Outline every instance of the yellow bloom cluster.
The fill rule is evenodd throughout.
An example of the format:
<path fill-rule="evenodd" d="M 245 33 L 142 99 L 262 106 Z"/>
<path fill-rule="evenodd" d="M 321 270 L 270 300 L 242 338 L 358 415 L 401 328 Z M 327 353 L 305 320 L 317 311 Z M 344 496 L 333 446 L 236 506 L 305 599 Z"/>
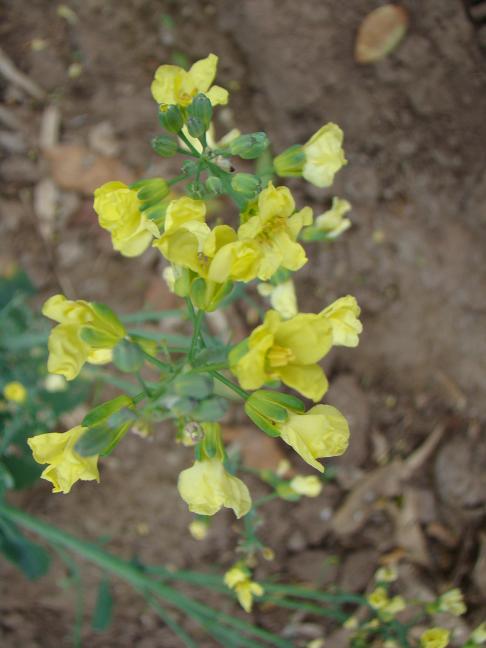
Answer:
<path fill-rule="evenodd" d="M 225 105 L 228 101 L 228 91 L 216 85 L 212 86 L 217 71 L 218 57 L 211 53 L 207 58 L 198 61 L 187 71 L 176 65 L 162 65 L 156 71 L 151 87 L 152 97 L 160 104 L 177 105 L 187 107 L 198 93 L 204 93 L 210 100 L 213 105 Z"/>
<path fill-rule="evenodd" d="M 316 217 L 314 225 L 316 229 L 325 232 L 328 238 L 332 239 L 336 238 L 351 226 L 351 221 L 343 216 L 351 210 L 351 204 L 346 200 L 334 196 L 331 208 L 322 214 Z"/>
<path fill-rule="evenodd" d="M 346 296 L 338 300 L 318 314 L 299 314 L 287 320 L 283 320 L 279 313 L 273 310 L 267 312 L 263 323 L 253 331 L 248 340 L 246 352 L 241 353 L 243 347 L 237 347 L 230 355 L 230 367 L 244 389 L 257 389 L 271 380 L 278 380 L 318 403 L 327 390 L 328 382 L 323 370 L 317 363 L 327 354 L 333 344 L 353 347 L 358 344 L 358 336 L 362 329 L 359 319 L 360 309 L 354 297 Z"/>
<path fill-rule="evenodd" d="M 115 181 L 106 183 L 94 191 L 94 209 L 98 216 L 100 226 L 111 233 L 113 248 L 123 255 L 129 257 L 137 256 L 144 252 L 150 244 L 153 238 L 159 236 L 159 231 L 156 224 L 152 221 L 140 210 L 141 202 L 137 196 L 137 191 L 130 188 L 122 182 Z"/>
<path fill-rule="evenodd" d="M 40 476 L 54 485 L 53 492 L 69 493 L 74 483 L 79 480 L 94 480 L 99 481 L 99 474 L 97 464 L 99 455 L 84 457 L 75 452 L 74 446 L 87 429 L 81 426 L 77 426 L 64 433 L 48 433 L 29 438 L 28 443 L 33 453 L 34 460 L 41 464 L 49 464 Z"/>
<path fill-rule="evenodd" d="M 247 613 L 251 612 L 254 596 L 261 596 L 265 593 L 263 587 L 258 583 L 251 580 L 248 569 L 242 565 L 236 564 L 225 574 L 224 579 L 225 584 L 236 593 L 239 603 Z"/>
<path fill-rule="evenodd" d="M 178 481 L 178 489 L 182 498 L 188 505 L 190 511 L 202 515 L 213 515 L 223 507 L 232 508 L 237 518 L 244 516 L 251 509 L 251 497 L 247 487 L 240 479 L 229 474 L 225 469 L 222 463 L 218 458 L 195 461 L 193 466 L 181 472 Z"/>
<path fill-rule="evenodd" d="M 450 638 L 450 631 L 446 629 L 437 627 L 426 630 L 420 637 L 420 642 L 421 648 L 445 648 L 448 646 Z"/>
<path fill-rule="evenodd" d="M 125 329 L 114 313 L 106 307 L 81 300 L 71 301 L 59 294 L 53 296 L 46 301 L 42 310 L 42 314 L 60 323 L 50 332 L 48 344 L 49 353 L 48 364 L 49 373 L 62 375 L 68 380 L 74 379 L 79 373 L 85 362 L 96 364 L 104 364 L 111 361 L 113 348 L 125 335 Z"/>
<path fill-rule="evenodd" d="M 21 404 L 26 401 L 27 395 L 27 391 L 21 383 L 17 381 L 13 381 L 6 384 L 3 390 L 3 394 L 6 400 L 19 404 Z"/>

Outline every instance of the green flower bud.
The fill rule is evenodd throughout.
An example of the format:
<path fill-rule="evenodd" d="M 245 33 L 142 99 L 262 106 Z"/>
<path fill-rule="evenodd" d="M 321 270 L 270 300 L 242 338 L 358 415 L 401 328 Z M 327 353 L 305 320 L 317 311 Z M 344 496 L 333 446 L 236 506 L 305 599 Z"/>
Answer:
<path fill-rule="evenodd" d="M 231 178 L 231 185 L 234 191 L 240 193 L 249 198 L 250 198 L 258 194 L 261 189 L 261 180 L 255 175 L 247 173 L 238 173 Z"/>
<path fill-rule="evenodd" d="M 211 122 L 213 111 L 211 102 L 205 94 L 200 93 L 196 95 L 188 109 L 189 116 L 199 120 L 204 126 L 205 130 L 207 130 Z"/>
<path fill-rule="evenodd" d="M 187 121 L 187 130 L 191 136 L 198 139 L 202 138 L 206 131 L 206 127 L 204 123 L 201 119 L 191 116 Z"/>
<path fill-rule="evenodd" d="M 176 140 L 169 136 L 159 136 L 152 139 L 151 144 L 152 148 L 156 153 L 162 157 L 167 158 L 172 157 L 177 151 L 178 145 Z"/>
<path fill-rule="evenodd" d="M 269 145 L 269 141 L 265 132 L 257 132 L 255 133 L 242 135 L 231 141 L 229 145 L 229 149 L 230 153 L 243 159 L 256 159 L 262 154 Z"/>
<path fill-rule="evenodd" d="M 214 195 L 218 195 L 223 193 L 224 189 L 222 181 L 217 176 L 211 176 L 206 180 L 205 184 L 207 191 Z"/>
<path fill-rule="evenodd" d="M 273 162 L 274 169 L 277 175 L 281 177 L 301 177 L 305 161 L 305 155 L 303 147 L 300 145 L 294 145 L 286 150 L 275 158 Z"/>
<path fill-rule="evenodd" d="M 182 165 L 181 168 L 181 172 L 188 177 L 189 177 L 195 174 L 198 166 L 198 161 L 194 160 L 185 160 Z"/>
<path fill-rule="evenodd" d="M 169 193 L 169 184 L 162 178 L 150 178 L 152 179 L 141 180 L 131 187 L 138 189 L 137 197 L 143 204 L 140 209 L 142 211 L 163 200 Z"/>
<path fill-rule="evenodd" d="M 181 130 L 185 122 L 184 115 L 181 109 L 178 105 L 162 105 L 158 114 L 159 120 L 163 127 L 169 132 L 177 133 Z"/>

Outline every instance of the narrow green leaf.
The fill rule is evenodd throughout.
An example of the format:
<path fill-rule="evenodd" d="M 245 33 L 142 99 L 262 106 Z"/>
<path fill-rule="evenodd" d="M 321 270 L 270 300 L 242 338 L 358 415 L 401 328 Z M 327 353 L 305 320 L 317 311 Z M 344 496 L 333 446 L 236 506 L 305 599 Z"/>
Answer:
<path fill-rule="evenodd" d="M 92 628 L 97 631 L 104 631 L 109 627 L 112 621 L 114 601 L 109 581 L 105 578 L 103 578 L 100 583 L 98 589 L 96 602 L 92 620 Z"/>

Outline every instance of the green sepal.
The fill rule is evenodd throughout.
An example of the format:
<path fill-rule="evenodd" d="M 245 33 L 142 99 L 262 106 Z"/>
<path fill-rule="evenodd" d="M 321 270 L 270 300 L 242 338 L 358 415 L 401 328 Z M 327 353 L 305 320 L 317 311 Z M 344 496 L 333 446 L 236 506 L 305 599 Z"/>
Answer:
<path fill-rule="evenodd" d="M 200 460 L 216 458 L 222 462 L 224 461 L 226 455 L 221 434 L 221 429 L 219 423 L 213 422 L 206 422 L 201 424 L 204 432 L 204 438 L 198 443 L 196 447 L 201 458 Z"/>
<path fill-rule="evenodd" d="M 282 481 L 276 486 L 275 490 L 279 497 L 287 501 L 295 502 L 300 500 L 302 496 L 294 491 L 290 486 L 288 482 Z"/>
<path fill-rule="evenodd" d="M 241 135 L 230 142 L 228 146 L 230 153 L 243 159 L 256 159 L 267 149 L 269 142 L 267 135 L 263 132 L 256 132 L 254 133 Z"/>
<path fill-rule="evenodd" d="M 80 335 L 81 339 L 92 347 L 97 348 L 111 348 L 118 342 L 118 338 L 112 335 L 107 332 L 91 326 L 83 326 L 80 330 Z"/>
<path fill-rule="evenodd" d="M 136 343 L 123 339 L 113 348 L 113 363 L 121 372 L 132 373 L 139 371 L 142 367 L 144 363 L 144 355 L 142 350 Z"/>
<path fill-rule="evenodd" d="M 286 393 L 266 390 L 259 390 L 252 393 L 252 396 L 258 397 L 259 400 L 277 404 L 284 407 L 295 411 L 299 413 L 305 413 L 305 403 L 297 397 Z"/>
<path fill-rule="evenodd" d="M 110 417 L 110 416 L 123 408 L 131 407 L 135 406 L 132 400 L 128 395 L 122 395 L 100 404 L 91 410 L 84 418 L 81 424 L 84 427 L 91 427 Z"/>
<path fill-rule="evenodd" d="M 269 436 L 276 437 L 280 436 L 280 432 L 277 426 L 273 425 L 271 421 L 263 416 L 250 404 L 249 404 L 249 398 L 245 403 L 244 408 L 247 415 L 254 424 Z"/>
<path fill-rule="evenodd" d="M 273 162 L 274 172 L 281 177 L 301 177 L 305 162 L 305 155 L 304 148 L 300 145 L 293 145 L 276 157 Z"/>
<path fill-rule="evenodd" d="M 114 336 L 118 338 L 122 337 L 125 333 L 125 329 L 122 323 L 116 314 L 109 307 L 104 304 L 96 302 L 91 302 L 91 307 L 95 314 L 103 320 L 104 328 L 109 327 Z"/>
<path fill-rule="evenodd" d="M 167 196 L 169 192 L 169 187 L 167 182 L 162 178 L 149 178 L 151 179 L 142 180 L 137 183 L 138 187 L 137 197 L 143 202 L 153 203 L 161 200 Z"/>
<path fill-rule="evenodd" d="M 288 411 L 286 407 L 271 399 L 267 398 L 267 393 L 270 394 L 272 393 L 261 390 L 252 393 L 249 397 L 246 402 L 263 416 L 273 421 L 281 423 L 286 422 L 288 418 Z"/>
<path fill-rule="evenodd" d="M 114 416 L 113 424 L 108 420 L 88 429 L 79 439 L 75 445 L 75 450 L 82 456 L 89 457 L 97 455 L 101 455 L 105 456 L 111 453 L 114 448 L 124 436 L 133 422 L 135 416 L 132 410 L 124 410 L 125 418 L 129 416 L 129 421 L 120 424 L 120 412 L 117 412 Z"/>
<path fill-rule="evenodd" d="M 301 240 L 305 242 L 314 242 L 329 241 L 333 240 L 333 237 L 329 236 L 329 233 L 312 226 L 308 226 L 303 229 L 300 235 Z"/>
<path fill-rule="evenodd" d="M 190 293 L 192 302 L 197 309 L 202 310 L 206 310 L 206 282 L 202 277 L 198 277 L 192 281 Z"/>
<path fill-rule="evenodd" d="M 201 400 L 209 396 L 213 393 L 213 380 L 210 376 L 199 373 L 193 373 L 189 372 L 178 375 L 173 384 L 173 390 L 178 396 L 185 397 L 189 397 L 194 399 Z"/>

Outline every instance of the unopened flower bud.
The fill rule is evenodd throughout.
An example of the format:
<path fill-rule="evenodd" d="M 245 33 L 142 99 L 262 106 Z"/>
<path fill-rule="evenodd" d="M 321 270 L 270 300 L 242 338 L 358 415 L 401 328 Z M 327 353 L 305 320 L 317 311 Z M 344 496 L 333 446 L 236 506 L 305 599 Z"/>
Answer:
<path fill-rule="evenodd" d="M 204 135 L 206 131 L 206 127 L 204 123 L 201 119 L 194 117 L 190 117 L 187 121 L 187 129 L 190 135 L 195 138 L 200 139 Z"/>
<path fill-rule="evenodd" d="M 151 144 L 152 148 L 156 153 L 162 157 L 167 158 L 172 157 L 177 151 L 178 146 L 176 140 L 169 136 L 159 136 L 152 139 Z"/>
<path fill-rule="evenodd" d="M 261 189 L 261 183 L 260 179 L 256 176 L 252 174 L 246 173 L 238 173 L 232 177 L 231 184 L 233 190 L 244 195 L 248 197 L 252 197 L 256 195 Z"/>
<path fill-rule="evenodd" d="M 158 114 L 160 122 L 165 129 L 170 132 L 176 133 L 180 131 L 184 125 L 184 115 L 180 107 L 176 105 L 162 105 Z"/>
<path fill-rule="evenodd" d="M 263 131 L 254 133 L 242 135 L 233 140 L 229 145 L 229 149 L 232 155 L 238 156 L 243 159 L 255 159 L 259 157 L 268 146 L 269 142 L 267 136 Z"/>
<path fill-rule="evenodd" d="M 305 155 L 303 147 L 299 145 L 293 145 L 275 158 L 273 163 L 275 172 L 281 177 L 301 177 L 304 166 L 305 160 Z"/>
<path fill-rule="evenodd" d="M 213 112 L 211 102 L 205 94 L 199 93 L 194 98 L 191 104 L 188 108 L 188 111 L 190 118 L 194 118 L 200 121 L 204 127 L 204 131 L 207 130 L 211 121 Z"/>

